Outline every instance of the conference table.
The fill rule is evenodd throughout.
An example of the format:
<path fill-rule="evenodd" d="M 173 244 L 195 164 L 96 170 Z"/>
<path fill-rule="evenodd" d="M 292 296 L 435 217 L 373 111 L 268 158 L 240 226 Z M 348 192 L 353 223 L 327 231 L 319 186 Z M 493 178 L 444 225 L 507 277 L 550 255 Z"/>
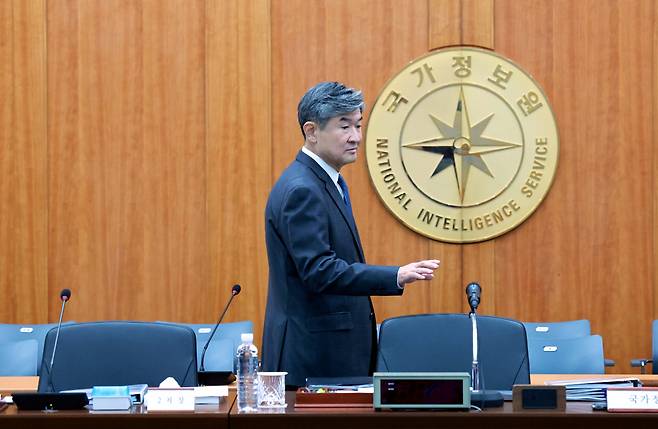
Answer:
<path fill-rule="evenodd" d="M 235 391 L 230 391 L 228 397 L 223 399 L 219 405 L 197 405 L 194 412 L 173 411 L 149 412 L 141 405 L 133 407 L 130 411 L 101 411 L 81 410 L 33 411 L 19 410 L 14 406 L 6 406 L 0 413 L 0 428 L 5 429 L 72 429 L 83 428 L 106 429 L 129 428 L 152 429 L 225 429 L 229 427 L 229 412 L 235 401 Z"/>
<path fill-rule="evenodd" d="M 295 396 L 294 392 L 287 392 L 287 408 L 283 413 L 271 412 L 260 412 L 256 414 L 239 414 L 235 406 L 230 410 L 229 425 L 231 429 L 257 428 L 272 429 L 289 428 L 310 429 L 344 429 L 348 428 L 371 429 L 432 428 L 499 429 L 541 429 L 572 428 L 577 429 L 600 428 L 650 428 L 654 429 L 658 427 L 658 414 L 646 413 L 623 414 L 593 411 L 590 402 L 568 402 L 566 412 L 556 411 L 512 411 L 512 402 L 505 402 L 504 407 L 487 409 L 481 412 L 475 411 L 376 411 L 371 408 L 358 408 L 314 409 L 294 407 Z"/>
<path fill-rule="evenodd" d="M 440 427 L 453 428 L 504 429 L 523 428 L 537 429 L 566 427 L 579 429 L 598 428 L 658 428 L 658 414 L 648 413 L 611 413 L 592 410 L 590 402 L 568 402 L 566 411 L 513 411 L 511 402 L 506 402 L 503 407 L 487 409 L 482 411 L 376 411 L 371 408 L 295 408 L 295 392 L 286 392 L 287 408 L 253 413 L 238 413 L 234 389 L 218 404 L 197 406 L 195 412 L 148 412 L 139 406 L 130 411 L 112 412 L 96 412 L 87 410 L 65 411 L 29 411 L 17 410 L 15 406 L 7 406 L 0 410 L 0 429 L 47 428 L 51 429 L 66 428 L 163 428 L 256 428 L 271 429 L 284 428 L 343 429 L 355 427 L 361 429 L 436 428 Z M 532 375 L 533 384 L 543 384 L 548 380 L 592 378 L 592 375 Z M 17 383 L 23 387 L 23 391 L 34 390 L 34 380 L 8 380 L 0 378 L 0 392 L 6 392 L 6 388 Z M 596 378 L 638 377 L 647 385 L 658 385 L 658 375 L 626 375 L 607 374 Z"/>

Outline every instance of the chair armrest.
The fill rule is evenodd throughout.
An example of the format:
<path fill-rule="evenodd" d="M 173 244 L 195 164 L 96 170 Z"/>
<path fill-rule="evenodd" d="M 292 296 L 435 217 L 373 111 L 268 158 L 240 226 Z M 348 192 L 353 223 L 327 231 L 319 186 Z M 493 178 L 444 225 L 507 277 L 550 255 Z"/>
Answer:
<path fill-rule="evenodd" d="M 634 367 L 640 367 L 640 371 L 642 375 L 646 373 L 646 365 L 649 363 L 653 364 L 653 363 L 652 359 L 632 359 L 631 362 L 631 366 Z"/>
<path fill-rule="evenodd" d="M 645 367 L 647 364 L 652 363 L 652 360 L 650 359 L 633 359 L 629 362 L 631 362 L 631 367 Z"/>

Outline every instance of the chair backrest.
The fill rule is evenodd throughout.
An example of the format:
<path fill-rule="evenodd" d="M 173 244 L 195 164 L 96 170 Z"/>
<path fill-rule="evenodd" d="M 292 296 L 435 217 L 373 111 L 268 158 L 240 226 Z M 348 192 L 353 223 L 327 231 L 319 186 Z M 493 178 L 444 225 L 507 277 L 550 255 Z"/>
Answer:
<path fill-rule="evenodd" d="M 576 320 L 556 322 L 523 322 L 526 330 L 528 340 L 533 339 L 560 339 L 584 337 L 591 335 L 591 329 L 589 320 L 584 319 L 580 320 Z"/>
<path fill-rule="evenodd" d="M 241 333 L 253 333 L 253 321 L 239 321 L 237 322 L 223 323 L 219 325 L 216 332 L 207 349 L 203 367 L 207 371 L 228 371 L 235 372 L 234 363 L 235 356 L 237 349 L 241 343 Z M 197 346 L 197 365 L 200 366 L 203 348 L 207 341 L 215 325 L 213 324 L 191 324 L 167 322 L 162 322 L 189 327 L 194 330 L 196 336 Z"/>
<path fill-rule="evenodd" d="M 601 374 L 605 373 L 603 346 L 601 335 L 592 335 L 587 337 L 560 339 L 528 339 L 528 345 L 530 364 L 530 372 L 534 374 Z"/>
<path fill-rule="evenodd" d="M 652 374 L 658 374 L 658 320 L 654 320 L 652 324 Z"/>
<path fill-rule="evenodd" d="M 35 372 L 31 374 L 23 374 L 32 376 L 39 375 L 41 359 L 43 354 L 44 343 L 46 335 L 50 329 L 57 326 L 57 323 L 53 323 L 49 324 L 0 324 L 0 342 L 14 342 L 28 340 L 35 340 L 37 343 L 37 350 L 35 354 L 36 358 L 35 362 L 36 366 Z M 61 325 L 71 324 L 75 322 L 66 322 Z"/>
<path fill-rule="evenodd" d="M 162 323 L 119 321 L 107 321 L 73 324 L 61 327 L 53 368 L 49 368 L 56 332 L 53 328 L 46 337 L 39 384 L 39 392 L 44 392 L 86 388 L 102 385 L 119 385 L 146 384 L 150 386 L 157 386 L 167 377 L 172 377 L 182 386 L 197 386 L 196 359 L 196 344 L 194 332 L 190 328 Z"/>
<path fill-rule="evenodd" d="M 37 374 L 38 350 L 38 342 L 33 339 L 27 339 L 18 341 L 4 341 L 0 340 L 0 376 L 33 376 Z"/>
<path fill-rule="evenodd" d="M 381 323 L 377 359 L 377 371 L 393 371 L 406 372 L 419 371 L 442 372 L 465 372 L 470 373 L 472 364 L 472 322 L 467 314 L 426 314 L 391 318 Z M 478 316 L 479 358 L 481 372 L 484 380 L 484 389 L 503 390 L 511 390 L 514 384 L 526 384 L 530 382 L 525 329 L 520 322 L 509 319 L 486 316 Z"/>

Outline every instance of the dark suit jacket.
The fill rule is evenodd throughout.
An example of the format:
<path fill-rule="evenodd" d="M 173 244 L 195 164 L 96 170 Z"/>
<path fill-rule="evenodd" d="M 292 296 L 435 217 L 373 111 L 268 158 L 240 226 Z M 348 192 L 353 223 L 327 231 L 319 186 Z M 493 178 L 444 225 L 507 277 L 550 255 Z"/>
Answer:
<path fill-rule="evenodd" d="M 267 250 L 269 262 L 269 287 L 262 348 L 263 371 L 287 371 L 286 384 L 304 386 L 306 377 L 362 376 L 370 374 L 373 350 L 376 345 L 374 313 L 369 295 L 398 295 L 403 292 L 397 285 L 397 267 L 366 265 L 356 225 L 335 185 L 325 171 L 311 158 L 300 151 L 295 160 L 283 173 L 271 191 L 265 212 Z"/>

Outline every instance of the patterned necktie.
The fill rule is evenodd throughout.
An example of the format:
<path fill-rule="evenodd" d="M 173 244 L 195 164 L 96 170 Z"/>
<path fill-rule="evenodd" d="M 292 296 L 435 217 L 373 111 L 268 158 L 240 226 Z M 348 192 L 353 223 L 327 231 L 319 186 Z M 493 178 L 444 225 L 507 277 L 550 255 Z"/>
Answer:
<path fill-rule="evenodd" d="M 348 187 L 345 181 L 342 176 L 339 175 L 338 180 L 338 184 L 340 187 L 343 193 L 343 198 L 346 205 L 349 213 L 352 214 L 352 208 L 349 195 Z"/>

